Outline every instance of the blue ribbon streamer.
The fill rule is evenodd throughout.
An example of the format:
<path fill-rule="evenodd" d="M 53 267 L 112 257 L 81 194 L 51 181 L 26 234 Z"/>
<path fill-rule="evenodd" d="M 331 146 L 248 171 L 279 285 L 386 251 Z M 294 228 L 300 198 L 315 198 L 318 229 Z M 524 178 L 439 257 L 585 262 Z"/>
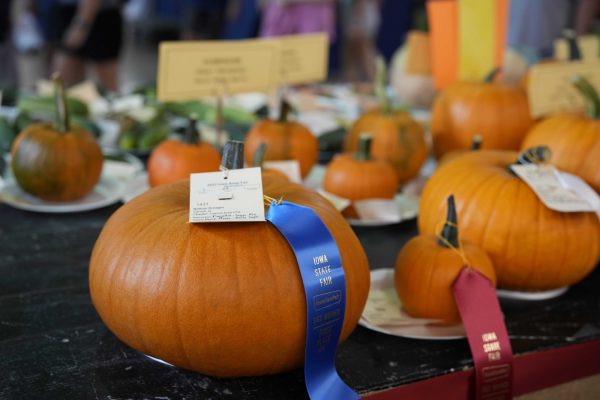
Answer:
<path fill-rule="evenodd" d="M 294 251 L 300 270 L 306 295 L 307 313 L 307 328 L 304 371 L 307 390 L 311 400 L 333 400 L 360 399 L 359 395 L 344 383 L 337 373 L 335 366 L 335 355 L 344 320 L 345 304 L 345 276 L 338 247 L 327 227 L 312 209 L 289 202 L 272 202 L 265 218 L 273 224 L 286 239 Z"/>

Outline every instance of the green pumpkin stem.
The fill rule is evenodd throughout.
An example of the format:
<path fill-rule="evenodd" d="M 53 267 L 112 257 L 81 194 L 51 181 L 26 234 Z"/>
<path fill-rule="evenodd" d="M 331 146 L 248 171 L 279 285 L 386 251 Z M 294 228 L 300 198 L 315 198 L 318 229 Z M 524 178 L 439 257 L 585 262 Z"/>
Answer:
<path fill-rule="evenodd" d="M 549 160 L 551 156 L 551 152 L 548 146 L 537 146 L 536 147 L 532 147 L 521 152 L 518 157 L 516 163 L 520 165 L 535 164 Z"/>
<path fill-rule="evenodd" d="M 496 67 L 493 69 L 485 76 L 484 81 L 486 83 L 493 83 L 498 74 L 501 72 L 501 67 Z"/>
<path fill-rule="evenodd" d="M 54 87 L 55 95 L 54 93 L 55 107 L 56 129 L 60 132 L 66 132 L 70 130 L 70 121 L 68 109 L 67 104 L 66 94 L 62 80 L 59 73 L 54 73 L 52 77 Z"/>
<path fill-rule="evenodd" d="M 237 169 L 242 169 L 244 165 L 244 143 L 240 141 L 230 140 L 225 145 L 223 151 L 221 162 L 221 167 L 228 170 Z"/>
<path fill-rule="evenodd" d="M 188 119 L 188 126 L 187 126 L 184 138 L 184 143 L 191 144 L 197 144 L 201 143 L 201 134 L 197 126 L 197 116 L 195 113 L 191 113 Z"/>
<path fill-rule="evenodd" d="M 445 247 L 449 248 L 453 247 L 458 249 L 460 246 L 458 234 L 457 217 L 454 196 L 450 195 L 447 200 L 447 214 L 446 221 L 440 236 L 438 240 L 438 244 Z"/>
<path fill-rule="evenodd" d="M 562 34 L 563 38 L 567 41 L 568 49 L 568 60 L 574 61 L 575 60 L 581 60 L 582 58 L 581 52 L 577 41 L 577 37 L 576 32 L 572 29 L 565 29 Z"/>
<path fill-rule="evenodd" d="M 258 147 L 255 152 L 253 158 L 253 166 L 256 167 L 263 167 L 265 155 L 266 154 L 267 146 L 265 142 L 262 142 Z"/>
<path fill-rule="evenodd" d="M 583 77 L 579 75 L 575 75 L 570 79 L 575 87 L 581 94 L 584 98 L 586 106 L 586 113 L 589 118 L 594 119 L 600 119 L 600 98 L 598 93 L 589 81 Z"/>
<path fill-rule="evenodd" d="M 360 135 L 358 141 L 358 149 L 355 155 L 355 159 L 359 161 L 366 161 L 371 158 L 370 153 L 371 146 L 372 142 L 372 135 L 364 133 Z"/>
<path fill-rule="evenodd" d="M 386 89 L 387 67 L 384 58 L 379 54 L 376 59 L 376 72 L 374 86 L 375 94 L 378 99 L 380 108 L 383 113 L 388 114 L 391 112 L 391 104 L 387 94 Z"/>
<path fill-rule="evenodd" d="M 472 138 L 470 149 L 471 150 L 473 151 L 480 150 L 482 145 L 482 136 L 478 134 L 479 135 L 474 135 Z"/>

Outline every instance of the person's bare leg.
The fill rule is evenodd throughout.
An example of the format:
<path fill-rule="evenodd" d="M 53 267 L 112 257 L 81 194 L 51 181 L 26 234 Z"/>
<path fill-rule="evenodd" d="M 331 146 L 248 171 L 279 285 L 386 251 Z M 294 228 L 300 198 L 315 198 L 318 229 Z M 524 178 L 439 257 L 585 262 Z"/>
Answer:
<path fill-rule="evenodd" d="M 69 86 L 84 80 L 85 76 L 85 64 L 83 60 L 79 58 L 63 52 L 57 52 L 56 55 L 55 66 L 55 70 L 60 73 L 65 85 Z"/>
<path fill-rule="evenodd" d="M 112 92 L 118 92 L 118 65 L 117 61 L 105 61 L 107 62 L 96 63 L 95 66 L 96 71 L 101 87 L 106 90 Z"/>

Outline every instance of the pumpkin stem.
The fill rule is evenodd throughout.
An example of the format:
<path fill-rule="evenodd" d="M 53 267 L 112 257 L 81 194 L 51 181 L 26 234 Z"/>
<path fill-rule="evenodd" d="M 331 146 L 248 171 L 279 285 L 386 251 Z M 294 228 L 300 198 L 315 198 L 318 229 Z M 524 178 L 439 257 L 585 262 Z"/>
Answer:
<path fill-rule="evenodd" d="M 386 85 L 387 69 L 386 64 L 384 58 L 379 54 L 376 59 L 376 72 L 374 86 L 375 84 L 375 94 L 378 99 L 380 108 L 384 114 L 389 114 L 391 111 L 391 104 L 386 91 Z"/>
<path fill-rule="evenodd" d="M 264 163 L 264 160 L 266 152 L 267 146 L 265 142 L 262 142 L 255 151 L 253 159 L 253 166 L 256 167 L 262 167 Z"/>
<path fill-rule="evenodd" d="M 600 119 L 600 98 L 598 93 L 588 80 L 583 77 L 579 75 L 575 75 L 570 79 L 575 87 L 581 94 L 584 97 L 586 105 L 586 113 L 589 118 L 594 119 Z"/>
<path fill-rule="evenodd" d="M 289 102 L 285 99 L 285 96 L 281 96 L 280 101 L 280 106 L 279 111 L 278 122 L 282 123 L 286 123 L 288 121 L 288 117 L 289 113 L 291 110 L 291 106 Z"/>
<path fill-rule="evenodd" d="M 523 151 L 519 155 L 516 164 L 520 165 L 535 164 L 545 161 L 549 160 L 551 156 L 551 152 L 548 146 L 536 146 Z"/>
<path fill-rule="evenodd" d="M 458 235 L 457 217 L 456 212 L 454 196 L 450 195 L 447 199 L 447 215 L 445 223 L 439 239 L 438 240 L 438 244 L 445 247 L 449 248 L 453 247 L 458 249 L 460 246 Z"/>
<path fill-rule="evenodd" d="M 493 83 L 495 79 L 501 71 L 501 67 L 496 67 L 493 69 L 485 76 L 484 81 L 486 83 Z"/>
<path fill-rule="evenodd" d="M 472 137 L 471 146 L 470 145 L 470 150 L 476 151 L 481 149 L 482 141 L 482 136 L 478 134 Z"/>
<path fill-rule="evenodd" d="M 240 141 L 230 140 L 225 145 L 223 151 L 221 162 L 221 167 L 228 170 L 237 169 L 242 169 L 244 164 L 244 143 Z"/>
<path fill-rule="evenodd" d="M 67 105 L 66 95 L 63 83 L 59 73 L 57 72 L 53 74 L 52 78 L 54 86 L 55 96 L 54 94 L 56 117 L 56 129 L 60 132 L 65 132 L 69 131 L 70 127 L 69 114 L 68 110 Z"/>
<path fill-rule="evenodd" d="M 372 142 L 372 138 L 371 134 L 365 133 L 359 134 L 358 149 L 355 155 L 355 159 L 359 161 L 366 161 L 370 159 L 370 151 Z"/>
<path fill-rule="evenodd" d="M 563 38 L 567 41 L 568 49 L 568 59 L 572 61 L 577 60 L 581 60 L 582 58 L 581 52 L 577 41 L 577 37 L 576 32 L 572 29 L 565 29 L 562 34 Z"/>
<path fill-rule="evenodd" d="M 201 134 L 197 126 L 197 114 L 191 113 L 188 119 L 188 123 L 183 142 L 189 144 L 199 144 L 201 141 Z"/>

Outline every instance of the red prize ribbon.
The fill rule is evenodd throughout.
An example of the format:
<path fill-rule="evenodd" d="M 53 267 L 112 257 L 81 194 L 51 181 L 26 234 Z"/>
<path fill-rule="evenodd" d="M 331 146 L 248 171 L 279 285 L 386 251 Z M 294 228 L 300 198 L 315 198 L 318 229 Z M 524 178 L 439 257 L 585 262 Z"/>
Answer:
<path fill-rule="evenodd" d="M 464 325 L 475 366 L 476 385 L 475 400 L 501 400 L 512 399 L 513 374 L 512 351 L 507 331 L 494 286 L 491 281 L 474 269 L 465 266 L 453 284 L 454 296 Z"/>

